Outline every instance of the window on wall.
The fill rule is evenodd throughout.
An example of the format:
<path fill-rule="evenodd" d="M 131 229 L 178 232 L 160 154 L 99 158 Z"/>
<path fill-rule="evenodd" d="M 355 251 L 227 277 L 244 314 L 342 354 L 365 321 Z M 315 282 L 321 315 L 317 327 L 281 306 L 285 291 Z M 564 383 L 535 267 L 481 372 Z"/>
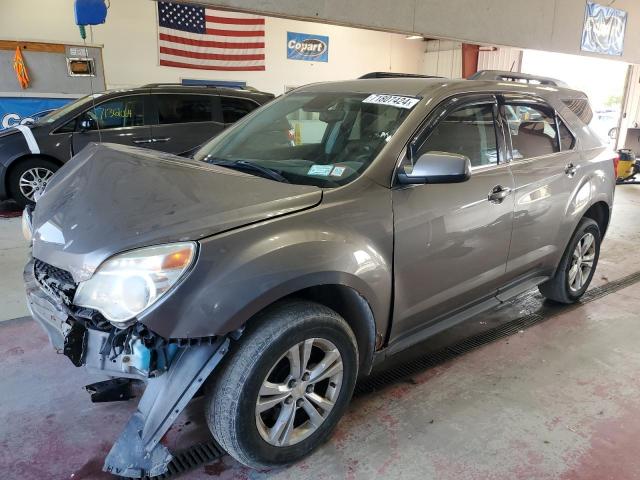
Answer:
<path fill-rule="evenodd" d="M 234 123 L 258 107 L 258 105 L 254 102 L 246 99 L 233 97 L 223 97 L 225 96 L 221 97 L 220 96 L 223 115 L 224 123 Z"/>
<path fill-rule="evenodd" d="M 164 124 L 187 123 L 213 121 L 213 97 L 208 95 L 159 94 L 155 96 L 157 101 L 158 109 L 158 120 L 159 124 Z"/>
<path fill-rule="evenodd" d="M 506 106 L 507 110 L 511 109 L 514 113 L 513 117 L 507 117 L 512 144 L 513 160 L 532 158 L 550 154 L 560 151 L 554 111 L 550 108 L 536 105 L 509 103 Z"/>
<path fill-rule="evenodd" d="M 450 113 L 433 129 L 427 138 L 418 149 L 415 158 L 432 151 L 452 153 L 466 156 L 470 159 L 472 167 L 477 167 L 498 164 L 498 158 L 497 141 L 492 103 L 483 105 L 475 105 L 461 108 Z"/>

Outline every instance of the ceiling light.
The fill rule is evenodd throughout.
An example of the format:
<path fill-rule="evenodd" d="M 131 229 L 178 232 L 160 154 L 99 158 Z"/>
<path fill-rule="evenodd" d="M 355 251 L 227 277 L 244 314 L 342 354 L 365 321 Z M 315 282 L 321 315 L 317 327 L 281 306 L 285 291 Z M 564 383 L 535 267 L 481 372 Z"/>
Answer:
<path fill-rule="evenodd" d="M 422 40 L 425 38 L 421 35 L 409 35 L 405 37 L 405 39 L 410 40 Z"/>

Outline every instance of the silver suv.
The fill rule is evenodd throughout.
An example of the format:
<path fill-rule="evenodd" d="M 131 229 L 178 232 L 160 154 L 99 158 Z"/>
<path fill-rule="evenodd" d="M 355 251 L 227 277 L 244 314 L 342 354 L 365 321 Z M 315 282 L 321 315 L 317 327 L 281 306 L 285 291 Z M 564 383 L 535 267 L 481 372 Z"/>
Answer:
<path fill-rule="evenodd" d="M 480 72 L 475 80 L 408 78 L 372 78 L 304 86 L 263 106 L 205 145 L 190 159 L 123 145 L 92 145 L 59 169 L 33 210 L 25 210 L 24 229 L 33 242 L 33 259 L 24 270 L 31 314 L 46 329 L 55 348 L 92 372 L 147 384 L 139 406 L 105 460 L 105 470 L 127 477 L 162 475 L 173 456 L 159 441 L 194 395 L 204 394 L 208 426 L 221 447 L 243 464 L 260 469 L 301 459 L 328 438 L 348 405 L 356 380 L 369 374 L 373 366 L 442 330 L 537 286 L 548 299 L 569 304 L 579 299 L 592 280 L 611 211 L 615 185 L 614 158 L 589 127 L 592 114 L 586 96 L 553 80 L 499 72 Z"/>

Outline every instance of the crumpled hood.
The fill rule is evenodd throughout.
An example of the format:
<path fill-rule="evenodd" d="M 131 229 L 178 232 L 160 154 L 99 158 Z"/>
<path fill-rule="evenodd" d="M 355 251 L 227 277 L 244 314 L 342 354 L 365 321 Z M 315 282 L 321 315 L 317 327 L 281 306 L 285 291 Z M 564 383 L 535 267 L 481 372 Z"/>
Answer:
<path fill-rule="evenodd" d="M 33 216 L 33 257 L 71 272 L 76 281 L 87 280 L 105 259 L 116 253 L 138 247 L 164 243 L 199 239 L 259 221 L 312 207 L 321 202 L 322 190 L 316 187 L 285 184 L 220 167 L 159 152 L 113 144 L 93 145 L 86 148 L 63 166 L 48 185 L 44 195 L 38 200 Z"/>

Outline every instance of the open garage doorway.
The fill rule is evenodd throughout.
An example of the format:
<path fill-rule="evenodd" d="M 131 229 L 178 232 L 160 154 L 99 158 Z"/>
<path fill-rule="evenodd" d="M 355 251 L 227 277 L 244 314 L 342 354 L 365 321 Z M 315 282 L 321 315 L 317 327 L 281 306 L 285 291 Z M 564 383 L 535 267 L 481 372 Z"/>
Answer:
<path fill-rule="evenodd" d="M 615 147 L 619 129 L 627 73 L 629 65 L 624 62 L 613 60 L 532 50 L 523 50 L 521 72 L 526 73 L 557 78 L 565 82 L 572 88 L 584 91 L 589 97 L 594 114 L 594 118 L 591 126 L 611 145 Z"/>

